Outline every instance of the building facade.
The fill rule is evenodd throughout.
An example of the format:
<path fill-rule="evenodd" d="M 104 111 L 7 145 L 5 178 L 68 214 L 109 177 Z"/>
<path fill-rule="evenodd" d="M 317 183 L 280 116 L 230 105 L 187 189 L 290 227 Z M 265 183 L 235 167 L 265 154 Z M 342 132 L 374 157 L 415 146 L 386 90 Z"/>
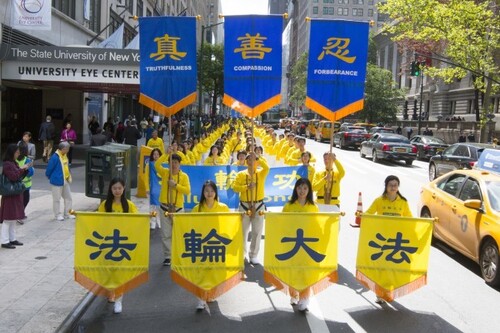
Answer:
<path fill-rule="evenodd" d="M 0 66 L 0 137 L 2 149 L 7 144 L 21 139 L 23 132 L 28 131 L 33 132 L 33 140 L 37 142 L 39 126 L 47 115 L 51 115 L 58 135 L 62 129 L 63 120 L 70 118 L 78 136 L 78 143 L 87 143 L 89 135 L 87 125 L 91 116 L 96 116 L 101 126 L 110 117 L 115 121 L 133 115 L 139 120 L 153 112 L 138 103 L 139 89 L 139 50 L 125 49 L 139 32 L 138 17 L 188 15 L 201 17 L 198 27 L 199 43 L 201 39 L 201 26 L 217 18 L 221 0 L 111 0 L 107 1 L 93 0 L 52 0 L 50 30 L 14 30 L 10 14 L 15 1 L 0 1 L 0 12 L 7 13 L 0 18 L 1 29 L 0 34 L 1 47 Z M 124 23 L 122 49 L 109 49 L 97 48 L 98 44 L 113 34 Z M 214 31 L 214 39 L 218 34 Z"/>

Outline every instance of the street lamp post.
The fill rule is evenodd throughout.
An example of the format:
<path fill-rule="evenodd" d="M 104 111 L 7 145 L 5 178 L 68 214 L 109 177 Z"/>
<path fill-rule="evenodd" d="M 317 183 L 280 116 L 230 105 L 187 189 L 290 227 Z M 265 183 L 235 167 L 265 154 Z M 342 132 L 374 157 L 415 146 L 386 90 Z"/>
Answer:
<path fill-rule="evenodd" d="M 202 86 L 203 76 L 203 51 L 205 36 L 205 30 L 219 25 L 224 22 L 219 22 L 219 23 L 208 25 L 202 25 L 201 34 L 201 40 L 199 62 L 199 66 L 198 71 L 199 75 L 198 98 L 198 109 L 197 130 L 198 136 L 201 136 L 201 129 L 202 107 L 202 98 L 203 90 Z"/>
<path fill-rule="evenodd" d="M 421 69 L 421 73 L 420 95 L 420 105 L 419 109 L 418 128 L 418 135 L 422 134 L 421 133 L 421 124 L 422 116 L 423 98 L 423 81 L 424 77 L 423 73 L 423 69 Z"/>

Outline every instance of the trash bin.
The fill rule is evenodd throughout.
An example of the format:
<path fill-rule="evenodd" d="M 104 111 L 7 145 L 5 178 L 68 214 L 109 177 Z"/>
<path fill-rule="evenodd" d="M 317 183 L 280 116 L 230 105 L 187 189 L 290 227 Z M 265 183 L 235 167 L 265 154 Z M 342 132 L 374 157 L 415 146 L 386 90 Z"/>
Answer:
<path fill-rule="evenodd" d="M 137 188 L 138 180 L 138 147 L 136 146 L 124 144 L 114 143 L 110 143 L 106 145 L 120 149 L 126 151 L 126 158 L 130 167 L 130 184 L 131 188 Z"/>
<path fill-rule="evenodd" d="M 125 180 L 125 195 L 127 199 L 130 199 L 130 192 L 131 188 L 130 183 L 130 167 L 128 163 L 127 155 L 125 150 L 116 148 L 109 145 L 93 147 L 87 150 L 86 161 L 85 193 L 87 197 L 98 198 L 103 200 L 106 199 L 110 181 L 115 177 L 119 177 Z"/>

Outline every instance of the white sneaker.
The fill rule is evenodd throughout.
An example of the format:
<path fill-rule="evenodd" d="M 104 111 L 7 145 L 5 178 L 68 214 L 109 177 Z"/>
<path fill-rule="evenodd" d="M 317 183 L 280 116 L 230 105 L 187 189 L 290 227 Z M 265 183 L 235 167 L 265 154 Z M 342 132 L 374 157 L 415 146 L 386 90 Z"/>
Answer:
<path fill-rule="evenodd" d="M 150 229 L 153 230 L 154 230 L 156 226 L 156 222 L 151 222 L 150 220 Z"/>
<path fill-rule="evenodd" d="M 299 300 L 298 305 L 298 310 L 303 312 L 308 310 L 309 299 L 307 298 Z"/>
<path fill-rule="evenodd" d="M 115 301 L 114 306 L 114 310 L 112 311 L 116 314 L 118 314 L 122 312 L 122 302 L 120 301 Z"/>
<path fill-rule="evenodd" d="M 297 305 L 299 301 L 298 297 L 291 297 L 290 300 L 290 304 L 293 305 Z"/>
<path fill-rule="evenodd" d="M 207 303 L 203 300 L 199 300 L 199 301 L 196 307 L 197 310 L 204 310 L 207 305 Z"/>
<path fill-rule="evenodd" d="M 64 217 L 61 215 L 57 215 L 55 218 L 55 220 L 60 221 L 64 221 Z"/>
<path fill-rule="evenodd" d="M 253 265 L 261 265 L 261 263 L 257 257 L 253 257 L 255 258 L 250 258 L 250 263 Z"/>
<path fill-rule="evenodd" d="M 67 215 L 65 215 L 64 218 L 67 219 L 74 219 L 77 217 L 75 215 L 71 214 Z"/>
<path fill-rule="evenodd" d="M 379 304 L 382 305 L 380 304 L 385 304 L 386 302 L 385 300 L 377 296 L 377 299 L 376 297 L 375 303 Z"/>

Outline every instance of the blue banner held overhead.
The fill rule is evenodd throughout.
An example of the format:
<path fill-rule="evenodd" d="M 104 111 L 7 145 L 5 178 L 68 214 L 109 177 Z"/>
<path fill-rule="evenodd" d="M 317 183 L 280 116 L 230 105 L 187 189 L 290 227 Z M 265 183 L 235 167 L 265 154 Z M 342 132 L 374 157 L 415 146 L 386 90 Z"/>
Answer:
<path fill-rule="evenodd" d="M 196 101 L 197 76 L 196 39 L 196 17 L 140 17 L 139 21 L 140 31 L 140 103 L 166 116 L 170 116 Z"/>
<path fill-rule="evenodd" d="M 188 211 L 192 209 L 200 200 L 201 190 L 203 185 L 207 180 L 211 180 L 217 185 L 218 191 L 219 202 L 225 203 L 229 208 L 234 210 L 238 209 L 239 199 L 239 194 L 235 192 L 231 189 L 231 185 L 239 171 L 247 168 L 229 165 L 219 165 L 217 166 L 182 166 L 182 171 L 188 175 L 190 181 L 191 193 L 185 197 L 184 208 Z M 281 167 L 271 168 L 266 180 L 265 187 L 265 197 L 264 201 L 267 207 L 283 206 L 290 198 L 292 194 L 296 179 L 301 178 L 307 178 L 307 168 L 303 166 L 289 166 Z M 163 164 L 164 168 L 169 165 Z"/>
<path fill-rule="evenodd" d="M 364 91 L 366 74 L 369 26 L 368 22 L 359 22 L 339 20 L 325 20 L 316 19 L 311 20 L 307 88 L 306 106 L 315 112 L 332 121 L 338 120 L 348 115 L 361 110 L 364 104 Z"/>
<path fill-rule="evenodd" d="M 275 15 L 271 16 L 255 15 L 247 16 L 226 16 L 224 26 L 224 94 L 223 103 L 229 107 L 249 117 L 256 117 L 272 107 L 279 104 L 281 99 L 282 53 L 282 39 L 283 17 Z"/>

